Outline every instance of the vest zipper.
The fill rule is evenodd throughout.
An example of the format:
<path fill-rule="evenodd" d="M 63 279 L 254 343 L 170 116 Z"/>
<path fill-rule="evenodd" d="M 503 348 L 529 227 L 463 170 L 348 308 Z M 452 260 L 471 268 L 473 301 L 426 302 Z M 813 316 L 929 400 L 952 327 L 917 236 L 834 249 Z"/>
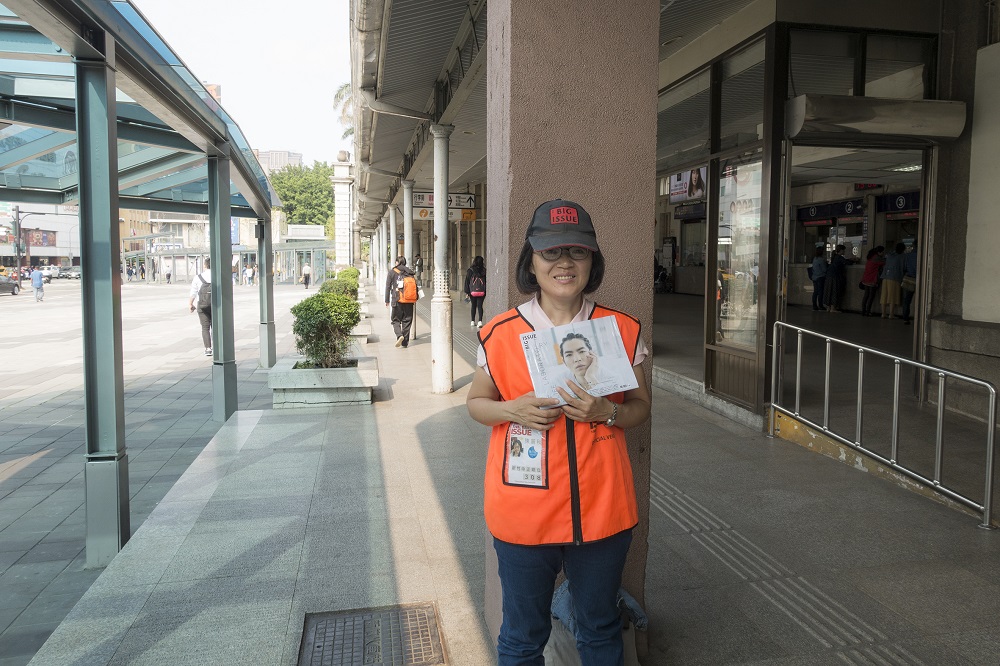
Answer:
<path fill-rule="evenodd" d="M 573 538 L 576 545 L 583 543 L 580 497 L 574 422 L 567 416 L 565 420 L 567 448 L 567 455 L 569 467 L 569 476 L 571 495 L 571 506 L 573 526 Z"/>

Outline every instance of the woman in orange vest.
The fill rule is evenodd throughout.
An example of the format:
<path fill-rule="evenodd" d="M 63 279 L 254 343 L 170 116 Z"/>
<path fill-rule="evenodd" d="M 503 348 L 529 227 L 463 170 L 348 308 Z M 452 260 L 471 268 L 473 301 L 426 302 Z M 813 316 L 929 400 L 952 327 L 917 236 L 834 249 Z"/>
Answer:
<path fill-rule="evenodd" d="M 596 304 L 584 296 L 600 287 L 606 266 L 589 213 L 576 203 L 556 199 L 540 205 L 534 213 L 517 266 L 517 286 L 522 293 L 535 295 L 531 300 L 496 317 L 480 331 L 479 363 L 466 402 L 473 419 L 492 428 L 486 464 L 484 512 L 498 558 L 503 602 L 503 621 L 498 640 L 499 665 L 544 664 L 542 654 L 551 629 L 550 607 L 557 575 L 563 569 L 569 582 L 575 616 L 577 645 L 583 665 L 611 666 L 624 663 L 617 595 L 626 557 L 638 516 L 632 473 L 623 430 L 648 420 L 651 401 L 640 364 L 649 353 L 640 336 L 640 323 L 631 316 Z M 639 387 L 623 393 L 593 397 L 571 380 L 559 392 L 566 404 L 555 408 L 559 400 L 535 398 L 520 338 L 522 333 L 600 317 L 615 317 Z"/>

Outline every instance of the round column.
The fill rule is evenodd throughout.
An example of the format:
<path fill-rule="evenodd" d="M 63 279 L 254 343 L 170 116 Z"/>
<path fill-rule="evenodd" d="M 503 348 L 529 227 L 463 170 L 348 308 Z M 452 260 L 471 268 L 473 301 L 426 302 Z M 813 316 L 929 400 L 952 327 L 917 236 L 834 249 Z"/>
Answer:
<path fill-rule="evenodd" d="M 448 196 L 449 174 L 449 138 L 454 129 L 452 125 L 432 125 L 430 130 L 434 137 L 434 266 L 433 278 L 434 292 L 432 302 L 432 392 L 436 394 L 450 393 L 454 390 L 453 383 L 452 301 L 449 289 L 449 251 Z"/>

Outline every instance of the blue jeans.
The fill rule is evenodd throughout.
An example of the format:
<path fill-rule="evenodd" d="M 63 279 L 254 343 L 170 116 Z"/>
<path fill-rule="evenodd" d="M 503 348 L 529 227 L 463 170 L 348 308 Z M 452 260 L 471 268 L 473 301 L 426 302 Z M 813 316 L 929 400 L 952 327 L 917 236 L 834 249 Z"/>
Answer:
<path fill-rule="evenodd" d="M 498 641 L 498 666 L 544 666 L 543 651 L 550 634 L 552 620 L 550 610 L 556 579 L 560 569 L 564 569 L 569 583 L 577 625 L 576 634 L 577 646 L 583 666 L 614 666 L 623 664 L 622 626 L 616 599 L 627 554 L 632 538 L 631 529 L 608 538 L 581 545 L 549 546 L 521 546 L 493 538 L 499 564 L 498 570 L 502 586 L 503 620 Z"/>

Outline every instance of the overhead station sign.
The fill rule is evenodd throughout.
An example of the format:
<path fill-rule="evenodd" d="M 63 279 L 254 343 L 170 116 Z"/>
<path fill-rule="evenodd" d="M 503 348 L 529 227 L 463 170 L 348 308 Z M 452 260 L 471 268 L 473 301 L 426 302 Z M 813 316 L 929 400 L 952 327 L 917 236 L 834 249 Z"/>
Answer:
<path fill-rule="evenodd" d="M 473 221 L 477 220 L 476 209 L 476 200 L 474 194 L 460 193 L 450 193 L 448 197 L 448 220 L 452 222 L 461 221 Z M 434 192 L 413 192 L 414 218 L 422 220 L 432 220 L 434 216 Z"/>

